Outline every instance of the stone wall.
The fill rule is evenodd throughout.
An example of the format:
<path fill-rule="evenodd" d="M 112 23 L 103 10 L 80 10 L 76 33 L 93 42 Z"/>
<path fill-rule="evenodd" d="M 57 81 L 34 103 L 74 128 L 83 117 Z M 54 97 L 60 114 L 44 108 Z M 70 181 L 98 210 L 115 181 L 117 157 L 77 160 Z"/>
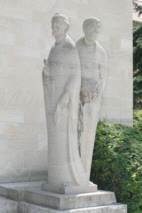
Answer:
<path fill-rule="evenodd" d="M 101 32 L 98 39 L 107 51 L 108 59 L 108 75 L 106 88 L 102 102 L 100 117 L 103 121 L 104 118 L 111 121 L 124 123 L 132 126 L 132 16 L 132 6 L 130 0 L 98 0 L 19 0 L 0 0 L 0 182 L 38 180 L 47 178 L 47 145 L 45 121 L 43 95 L 41 76 L 41 72 L 43 64 L 43 58 L 47 57 L 50 49 L 54 41 L 51 35 L 50 20 L 53 14 L 57 12 L 65 13 L 70 18 L 71 26 L 69 33 L 72 38 L 76 41 L 82 36 L 82 23 L 85 18 L 92 16 L 96 16 L 101 20 L 102 26 Z"/>

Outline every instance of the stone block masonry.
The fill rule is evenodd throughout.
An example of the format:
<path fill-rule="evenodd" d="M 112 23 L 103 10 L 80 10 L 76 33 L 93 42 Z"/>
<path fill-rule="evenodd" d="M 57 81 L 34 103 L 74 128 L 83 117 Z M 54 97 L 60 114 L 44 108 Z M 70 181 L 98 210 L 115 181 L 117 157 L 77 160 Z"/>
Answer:
<path fill-rule="evenodd" d="M 100 117 L 101 120 L 106 119 L 115 122 L 119 122 L 132 125 L 132 3 L 128 0 L 115 1 L 111 0 L 106 1 L 102 0 L 32 0 L 25 1 L 20 0 L 0 0 L 0 153 L 0 182 L 9 182 L 39 180 L 47 178 L 47 145 L 44 109 L 43 92 L 41 76 L 41 72 L 43 64 L 43 58 L 47 58 L 50 49 L 54 42 L 54 40 L 51 34 L 50 21 L 54 13 L 58 12 L 66 14 L 70 18 L 71 26 L 69 34 L 75 42 L 82 36 L 82 24 L 85 18 L 93 16 L 98 17 L 102 23 L 101 32 L 99 37 L 99 41 L 106 50 L 108 59 L 108 77 L 105 91 L 101 106 Z"/>

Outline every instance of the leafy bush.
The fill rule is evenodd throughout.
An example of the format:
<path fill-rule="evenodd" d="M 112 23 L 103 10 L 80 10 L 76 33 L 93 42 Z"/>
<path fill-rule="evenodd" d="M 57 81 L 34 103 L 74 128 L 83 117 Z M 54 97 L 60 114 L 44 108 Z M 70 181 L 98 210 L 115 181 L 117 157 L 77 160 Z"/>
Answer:
<path fill-rule="evenodd" d="M 133 104 L 135 109 L 142 109 L 142 59 L 141 61 L 142 55 L 142 26 L 138 26 L 140 27 L 134 28 L 133 35 L 133 58 L 134 66 L 133 75 L 134 79 L 133 84 L 134 88 L 133 93 L 134 99 L 133 97 L 134 104 Z M 140 17 L 142 14 L 142 7 L 137 0 L 133 0 L 134 12 L 137 12 Z"/>
<path fill-rule="evenodd" d="M 142 110 L 138 110 L 140 111 L 134 111 L 134 112 L 133 119 L 134 117 L 133 122 L 133 126 L 137 129 L 142 131 Z"/>
<path fill-rule="evenodd" d="M 93 157 L 91 176 L 91 180 L 98 185 L 99 189 L 106 190 L 114 191 L 118 202 L 125 203 L 128 205 L 128 213 L 142 213 L 142 132 L 134 128 L 119 124 L 115 124 L 107 122 L 99 122 L 96 137 L 95 147 Z"/>

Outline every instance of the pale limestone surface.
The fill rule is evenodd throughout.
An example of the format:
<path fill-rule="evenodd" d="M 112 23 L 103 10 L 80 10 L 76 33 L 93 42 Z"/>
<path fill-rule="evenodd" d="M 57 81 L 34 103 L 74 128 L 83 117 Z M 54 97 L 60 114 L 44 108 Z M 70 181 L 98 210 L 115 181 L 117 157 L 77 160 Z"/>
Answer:
<path fill-rule="evenodd" d="M 132 12 L 132 3 L 128 0 L 117 1 L 111 0 L 106 1 L 102 0 L 38 0 L 33 1 L 31 0 L 26 1 L 20 0 L 0 0 L 0 149 L 0 170 L 0 182 L 11 181 L 17 181 L 45 179 L 47 176 L 47 141 L 44 108 L 43 93 L 41 77 L 42 61 L 48 54 L 54 41 L 51 35 L 50 20 L 54 13 L 59 12 L 67 14 L 71 22 L 71 26 L 69 34 L 75 42 L 82 36 L 82 24 L 85 18 L 94 16 L 99 18 L 102 24 L 100 33 L 98 40 L 107 52 L 108 64 L 108 71 L 106 87 L 101 104 L 100 119 L 106 118 L 107 119 L 132 125 L 132 20 L 131 16 Z"/>
<path fill-rule="evenodd" d="M 85 20 L 83 24 L 84 37 L 80 39 L 77 43 L 77 47 L 80 59 L 81 71 L 81 84 L 80 99 L 81 101 L 79 121 L 81 128 L 79 132 L 79 142 L 81 159 L 85 170 L 87 175 L 89 181 L 91 168 L 93 150 L 94 146 L 94 142 L 97 125 L 99 119 L 100 105 L 103 92 L 105 88 L 107 72 L 107 57 L 104 48 L 100 45 L 96 39 L 98 34 L 100 30 L 100 26 L 101 24 L 98 18 L 91 17 Z"/>
<path fill-rule="evenodd" d="M 92 213 L 96 212 L 101 213 L 127 213 L 127 207 L 128 206 L 116 203 L 116 199 L 113 192 L 103 191 L 99 191 L 91 193 L 71 194 L 65 195 L 48 192 L 41 190 L 41 186 L 42 182 L 38 181 L 34 182 L 17 183 L 5 184 L 0 184 L 0 195 L 6 198 L 0 198 L 1 209 L 3 209 L 3 213 L 48 213 L 52 213 L 57 212 L 55 213 L 68 212 L 81 212 Z"/>
<path fill-rule="evenodd" d="M 67 34 L 69 27 L 69 20 L 65 15 L 57 13 L 51 19 L 52 33 L 56 41 L 51 50 L 47 59 L 44 59 L 44 66 L 42 74 L 46 116 L 48 137 L 48 184 L 41 186 L 43 190 L 59 193 L 83 193 L 97 190 L 97 188 L 90 189 L 94 184 L 90 185 L 90 173 L 96 128 L 98 122 L 101 99 L 105 86 L 107 71 L 107 59 L 105 51 L 102 47 L 96 40 L 96 38 L 100 29 L 100 21 L 96 18 L 88 18 L 83 22 L 84 37 L 77 42 L 77 48 L 72 40 Z M 82 130 L 77 127 L 82 125 Z"/>
<path fill-rule="evenodd" d="M 89 188 L 93 186 L 93 184 L 90 185 L 89 180 L 87 173 L 84 168 L 79 154 L 78 145 L 78 133 L 77 129 L 78 119 L 78 115 L 80 98 L 81 78 L 81 72 L 80 61 L 78 51 L 74 43 L 67 33 L 69 26 L 69 20 L 65 15 L 61 14 L 55 14 L 52 18 L 51 24 L 52 26 L 52 33 L 56 41 L 51 50 L 47 59 L 44 60 L 45 66 L 43 69 L 43 83 L 45 106 L 47 124 L 48 140 L 48 183 L 47 188 L 44 184 L 42 188 L 52 192 L 61 193 L 71 193 L 90 192 Z M 93 191 L 96 191 L 96 186 L 94 184 Z"/>
<path fill-rule="evenodd" d="M 46 192 L 38 190 L 30 190 L 32 191 L 27 190 L 26 192 L 25 190 L 24 198 L 25 202 L 31 203 L 37 205 L 48 207 L 55 209 L 62 210 L 72 209 L 79 208 L 83 208 L 94 206 L 100 206 L 105 205 L 116 204 L 116 200 L 115 196 L 113 192 L 101 191 L 94 192 L 90 193 L 72 194 L 64 195 Z"/>
<path fill-rule="evenodd" d="M 3 213 L 19 213 L 18 208 L 18 202 L 11 200 L 1 197 L 0 198 L 0 212 Z"/>
<path fill-rule="evenodd" d="M 93 207 L 81 208 L 69 210 L 57 210 L 49 208 L 47 208 L 30 204 L 29 203 L 21 202 L 20 205 L 20 213 L 31 213 L 35 212 L 42 213 L 71 213 L 69 212 L 76 213 L 109 213 L 127 213 L 127 206 L 125 205 L 115 204 L 117 205 L 108 205 Z"/>

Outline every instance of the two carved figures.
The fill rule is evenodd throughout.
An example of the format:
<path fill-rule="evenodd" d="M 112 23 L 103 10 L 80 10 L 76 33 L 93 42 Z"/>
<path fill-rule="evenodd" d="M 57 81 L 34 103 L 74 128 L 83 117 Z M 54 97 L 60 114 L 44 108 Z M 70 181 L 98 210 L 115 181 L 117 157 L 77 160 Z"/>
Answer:
<path fill-rule="evenodd" d="M 96 40 L 96 38 L 100 28 L 100 21 L 96 18 L 90 18 L 85 20 L 83 24 L 84 37 L 82 38 L 75 44 L 67 34 L 69 27 L 69 21 L 67 17 L 61 14 L 55 14 L 52 19 L 52 33 L 56 41 L 50 52 L 47 60 L 44 60 L 43 77 L 43 82 L 45 105 L 46 116 L 48 136 L 48 183 L 43 185 L 42 188 L 49 191 L 59 193 L 75 193 L 95 191 L 97 190 L 97 186 L 89 181 L 90 175 L 92 156 L 95 136 L 99 113 L 101 99 L 104 88 L 106 76 L 106 55 L 105 51 L 102 47 Z"/>

